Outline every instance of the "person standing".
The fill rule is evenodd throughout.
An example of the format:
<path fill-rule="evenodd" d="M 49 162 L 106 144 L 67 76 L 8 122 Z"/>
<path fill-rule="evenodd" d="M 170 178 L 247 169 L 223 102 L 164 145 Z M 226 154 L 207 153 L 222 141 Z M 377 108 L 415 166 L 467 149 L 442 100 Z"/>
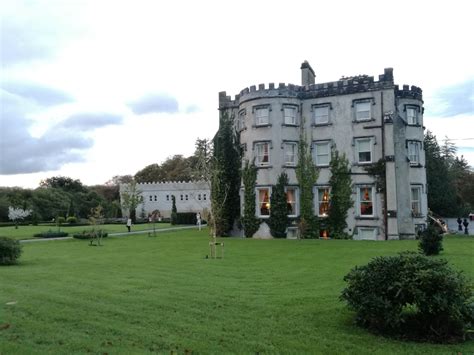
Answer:
<path fill-rule="evenodd" d="M 466 218 L 464 218 L 463 223 L 465 229 L 464 230 L 464 234 L 466 234 L 467 236 L 468 232 L 468 227 L 469 223 Z"/>
<path fill-rule="evenodd" d="M 458 231 L 461 231 L 461 233 L 463 229 L 462 228 L 462 222 L 463 222 L 461 218 L 459 216 L 457 220 L 458 226 Z"/>
<path fill-rule="evenodd" d="M 129 233 L 131 231 L 132 221 L 130 217 L 128 217 L 126 225 L 128 230 Z"/>
<path fill-rule="evenodd" d="M 201 230 L 201 214 L 198 212 L 196 215 L 196 224 L 198 225 L 199 229 L 200 232 Z"/>

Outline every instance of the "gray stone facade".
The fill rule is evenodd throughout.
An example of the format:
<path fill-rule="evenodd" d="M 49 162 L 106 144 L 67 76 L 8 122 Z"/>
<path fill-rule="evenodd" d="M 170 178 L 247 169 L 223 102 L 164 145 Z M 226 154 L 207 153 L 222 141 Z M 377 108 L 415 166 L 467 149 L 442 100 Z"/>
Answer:
<path fill-rule="evenodd" d="M 351 168 L 354 206 L 349 212 L 347 232 L 355 239 L 373 239 L 377 240 L 415 238 L 417 228 L 424 228 L 427 211 L 425 156 L 423 148 L 423 110 L 422 91 L 419 87 L 403 85 L 401 89 L 394 84 L 393 69 L 387 68 L 377 79 L 365 75 L 343 78 L 334 82 L 315 84 L 315 73 L 307 61 L 301 65 L 302 85 L 284 84 L 262 84 L 244 89 L 233 99 L 224 92 L 219 92 L 219 110 L 228 112 L 233 117 L 236 129 L 240 135 L 244 160 L 255 160 L 258 167 L 256 215 L 264 220 L 268 218 L 267 201 L 279 174 L 285 170 L 289 177 L 288 198 L 293 207 L 293 216 L 299 216 L 298 185 L 295 172 L 300 126 L 304 125 L 311 147 L 314 160 L 319 169 L 319 179 L 314 187 L 315 197 L 314 205 L 316 214 L 324 218 L 329 196 L 328 188 L 330 175 L 329 165 L 330 153 L 336 149 L 350 160 Z M 375 180 L 364 168 L 380 160 L 385 159 L 386 189 L 377 189 Z M 264 225 L 254 236 L 269 237 L 268 228 Z"/>
<path fill-rule="evenodd" d="M 137 184 L 137 189 L 140 191 L 143 198 L 143 203 L 138 206 L 136 210 L 136 216 L 141 217 L 142 215 L 147 216 L 157 209 L 163 218 L 168 218 L 171 216 L 172 202 L 172 195 L 175 195 L 177 212 L 200 212 L 203 218 L 207 218 L 207 214 L 211 207 L 209 183 L 204 181 L 197 181 L 195 182 L 159 182 L 141 183 Z M 124 191 L 126 184 L 120 185 L 120 194 L 122 197 L 122 191 Z M 128 211 L 123 211 L 123 215 L 127 215 Z"/>

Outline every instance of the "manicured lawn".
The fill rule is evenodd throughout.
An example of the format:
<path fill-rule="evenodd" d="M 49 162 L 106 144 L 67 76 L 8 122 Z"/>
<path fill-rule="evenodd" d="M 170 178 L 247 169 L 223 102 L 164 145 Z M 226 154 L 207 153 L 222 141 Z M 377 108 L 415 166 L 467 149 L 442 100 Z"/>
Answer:
<path fill-rule="evenodd" d="M 394 241 L 382 242 L 303 240 L 261 240 L 225 239 L 225 258 L 214 260 L 204 258 L 208 252 L 208 231 L 163 232 L 154 237 L 135 235 L 123 238 L 108 237 L 103 247 L 89 247 L 87 241 L 72 240 L 25 244 L 20 265 L 0 268 L 0 354 L 79 353 L 138 354 L 151 352 L 240 353 L 255 353 L 390 354 L 472 354 L 474 342 L 450 345 L 406 343 L 373 335 L 352 325 L 352 314 L 338 298 L 344 284 L 342 278 L 354 265 L 367 263 L 373 256 L 392 255 L 399 251 L 417 249 L 417 241 Z M 474 238 L 447 237 L 442 255 L 474 280 Z"/>
<path fill-rule="evenodd" d="M 34 226 L 19 226 L 17 230 L 13 227 L 0 227 L 0 236 L 5 236 L 20 240 L 25 239 L 34 239 L 33 235 L 38 233 L 45 232 L 50 230 L 54 231 L 58 230 L 57 226 L 47 225 L 42 225 Z M 99 227 L 108 233 L 127 232 L 126 224 L 106 224 Z M 74 226 L 62 225 L 60 229 L 61 231 L 69 233 L 70 236 L 75 233 L 79 233 L 85 230 L 89 230 L 93 227 L 88 225 L 82 226 Z M 150 224 L 138 224 L 132 226 L 132 231 L 153 230 L 153 223 Z M 168 228 L 172 226 L 168 223 L 155 223 L 155 229 Z"/>

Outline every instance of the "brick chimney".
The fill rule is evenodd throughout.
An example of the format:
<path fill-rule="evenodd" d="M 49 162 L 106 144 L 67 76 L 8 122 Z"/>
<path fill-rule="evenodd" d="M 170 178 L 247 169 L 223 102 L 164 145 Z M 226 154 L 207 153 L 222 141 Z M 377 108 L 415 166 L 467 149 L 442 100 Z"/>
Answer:
<path fill-rule="evenodd" d="M 308 61 L 305 60 L 301 65 L 302 85 L 303 86 L 307 86 L 315 83 L 315 73 L 314 71 L 308 62 Z"/>

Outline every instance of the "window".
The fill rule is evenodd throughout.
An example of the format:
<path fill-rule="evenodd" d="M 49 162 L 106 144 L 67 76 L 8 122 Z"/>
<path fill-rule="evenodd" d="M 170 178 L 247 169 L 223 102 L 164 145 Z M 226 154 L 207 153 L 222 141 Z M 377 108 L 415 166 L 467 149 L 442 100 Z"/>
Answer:
<path fill-rule="evenodd" d="M 373 193 L 373 188 L 370 186 L 366 186 L 362 187 L 358 187 L 358 213 L 360 217 L 372 217 L 374 216 Z"/>
<path fill-rule="evenodd" d="M 203 194 L 203 200 L 206 200 L 207 198 L 206 194 Z"/>
<path fill-rule="evenodd" d="M 357 163 L 362 164 L 371 163 L 372 161 L 372 138 L 368 137 L 370 138 L 363 138 L 355 139 L 356 157 L 356 159 Z"/>
<path fill-rule="evenodd" d="M 170 199 L 169 195 L 166 195 L 166 200 L 169 201 Z"/>
<path fill-rule="evenodd" d="M 256 108 L 255 115 L 256 113 L 256 124 L 257 126 L 261 125 L 265 125 L 269 124 L 269 108 L 267 107 L 259 107 L 261 108 Z"/>
<path fill-rule="evenodd" d="M 330 199 L 330 191 L 329 187 L 318 187 L 317 190 L 316 199 L 317 197 L 317 212 L 318 216 L 323 217 L 324 217 L 328 216 Z"/>
<path fill-rule="evenodd" d="M 293 142 L 289 143 L 284 143 L 284 159 L 285 165 L 291 166 L 295 166 L 297 162 L 297 143 Z"/>
<path fill-rule="evenodd" d="M 188 195 L 186 193 L 185 198 L 185 200 L 188 201 Z"/>
<path fill-rule="evenodd" d="M 269 146 L 270 146 L 268 142 L 264 142 L 260 143 L 256 143 L 256 150 L 257 154 L 256 159 L 256 165 L 259 166 L 268 166 L 270 161 L 269 156 Z"/>
<path fill-rule="evenodd" d="M 198 194 L 198 200 L 201 200 L 201 194 Z"/>
<path fill-rule="evenodd" d="M 325 166 L 329 165 L 330 159 L 330 141 L 325 141 L 323 142 L 315 142 L 313 146 L 314 150 L 313 155 L 314 161 L 316 166 Z"/>
<path fill-rule="evenodd" d="M 152 202 L 152 195 L 149 196 L 149 201 Z"/>
<path fill-rule="evenodd" d="M 270 188 L 258 188 L 257 191 L 257 195 L 258 201 L 257 205 L 258 211 L 258 216 L 261 217 L 269 216 L 270 214 Z"/>
<path fill-rule="evenodd" d="M 421 142 L 409 141 L 407 145 L 408 151 L 408 158 L 410 162 L 411 165 L 416 165 L 420 164 L 420 150 Z"/>
<path fill-rule="evenodd" d="M 180 195 L 180 200 L 183 201 L 183 195 Z"/>
<path fill-rule="evenodd" d="M 296 112 L 297 112 L 295 107 L 285 107 L 283 108 L 284 114 L 284 124 L 289 125 L 295 125 L 297 124 L 296 117 Z"/>
<path fill-rule="evenodd" d="M 355 117 L 356 121 L 360 121 L 369 120 L 371 119 L 371 102 L 369 101 L 363 101 L 359 102 L 355 102 Z"/>
<path fill-rule="evenodd" d="M 157 201 L 157 195 L 154 195 L 154 201 Z"/>
<path fill-rule="evenodd" d="M 421 206 L 421 186 L 412 186 L 411 189 L 411 206 L 412 214 L 414 217 L 418 217 L 422 215 Z"/>
<path fill-rule="evenodd" d="M 355 236 L 355 239 L 360 240 L 376 240 L 376 228 L 364 227 L 357 227 L 357 236 Z"/>
<path fill-rule="evenodd" d="M 419 124 L 418 119 L 418 108 L 416 107 L 407 107 L 406 110 L 406 115 L 407 123 L 410 125 L 417 125 Z"/>
<path fill-rule="evenodd" d="M 287 187 L 286 190 L 287 207 L 288 213 L 287 211 L 288 216 L 293 216 L 293 217 L 297 216 L 297 189 L 294 187 Z"/>
<path fill-rule="evenodd" d="M 325 124 L 329 122 L 329 106 L 322 106 L 318 107 L 314 107 L 313 111 L 314 117 L 314 124 L 316 125 L 321 124 Z"/>

